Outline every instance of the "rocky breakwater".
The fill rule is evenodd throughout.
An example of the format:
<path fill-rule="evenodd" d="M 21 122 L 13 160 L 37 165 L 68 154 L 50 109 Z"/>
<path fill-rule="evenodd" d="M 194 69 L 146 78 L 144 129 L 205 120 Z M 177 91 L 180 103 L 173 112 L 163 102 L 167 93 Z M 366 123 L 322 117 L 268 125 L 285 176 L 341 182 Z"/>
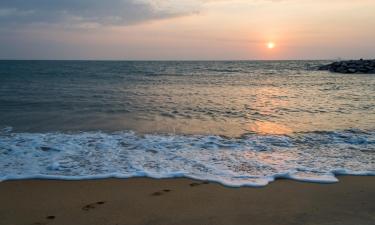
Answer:
<path fill-rule="evenodd" d="M 334 62 L 330 64 L 321 66 L 317 69 L 322 70 L 328 70 L 332 72 L 349 74 L 360 73 L 371 74 L 375 74 L 375 60 L 366 60 L 360 59 L 362 60 L 354 60 L 344 61 Z"/>

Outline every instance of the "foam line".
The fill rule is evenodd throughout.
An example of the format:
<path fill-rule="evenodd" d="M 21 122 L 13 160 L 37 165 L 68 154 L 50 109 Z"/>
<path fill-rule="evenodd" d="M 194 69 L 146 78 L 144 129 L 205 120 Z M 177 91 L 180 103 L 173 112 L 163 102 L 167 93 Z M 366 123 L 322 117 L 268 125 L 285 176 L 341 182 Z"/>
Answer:
<path fill-rule="evenodd" d="M 114 178 L 149 177 L 153 179 L 183 177 L 215 182 L 232 187 L 249 186 L 264 186 L 279 178 L 283 178 L 309 182 L 328 183 L 338 182 L 337 175 L 356 175 L 375 176 L 375 131 L 346 130 L 334 132 L 320 132 L 298 133 L 289 136 L 275 135 L 261 135 L 251 134 L 238 138 L 227 138 L 211 135 L 168 135 L 156 134 L 140 135 L 130 131 L 112 133 L 96 132 L 64 133 L 14 133 L 9 127 L 0 131 L 0 180 L 45 179 L 76 180 Z"/>

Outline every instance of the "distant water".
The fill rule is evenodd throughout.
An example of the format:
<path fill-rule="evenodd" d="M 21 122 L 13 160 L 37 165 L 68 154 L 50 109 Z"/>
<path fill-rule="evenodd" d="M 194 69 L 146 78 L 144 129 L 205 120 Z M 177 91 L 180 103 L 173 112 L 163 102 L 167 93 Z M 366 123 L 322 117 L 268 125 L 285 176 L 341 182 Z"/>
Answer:
<path fill-rule="evenodd" d="M 134 62 L 112 61 L 0 61 L 0 180 L 34 178 L 85 179 L 90 178 L 146 176 L 159 178 L 168 177 L 188 177 L 219 182 L 231 186 L 263 186 L 277 178 L 284 178 L 320 182 L 335 182 L 337 174 L 375 175 L 375 76 L 334 74 L 313 69 L 325 61 L 274 61 L 200 62 Z"/>

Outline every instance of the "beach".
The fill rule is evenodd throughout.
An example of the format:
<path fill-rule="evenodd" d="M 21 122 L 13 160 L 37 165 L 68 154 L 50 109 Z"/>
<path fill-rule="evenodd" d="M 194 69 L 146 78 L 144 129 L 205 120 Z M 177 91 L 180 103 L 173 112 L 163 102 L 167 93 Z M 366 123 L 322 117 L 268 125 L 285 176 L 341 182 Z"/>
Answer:
<path fill-rule="evenodd" d="M 229 188 L 219 184 L 186 179 L 154 179 L 142 178 L 75 181 L 37 180 L 7 181 L 0 183 L 0 225 L 41 225 L 45 224 L 106 225 L 151 225 L 232 224 L 278 224 L 320 224 L 361 225 L 374 224 L 375 218 L 375 179 L 371 177 L 359 177 L 345 176 L 340 178 L 340 182 L 332 184 L 309 183 L 280 179 L 263 188 L 244 187 L 240 188 Z"/>
<path fill-rule="evenodd" d="M 186 0 L 182 1 L 160 0 L 118 0 L 96 1 L 78 0 L 42 1 L 38 0 L 18 1 L 1 0 L 0 5 L 0 225 L 375 225 L 375 28 L 375 0 L 307 1 L 285 0 Z"/>

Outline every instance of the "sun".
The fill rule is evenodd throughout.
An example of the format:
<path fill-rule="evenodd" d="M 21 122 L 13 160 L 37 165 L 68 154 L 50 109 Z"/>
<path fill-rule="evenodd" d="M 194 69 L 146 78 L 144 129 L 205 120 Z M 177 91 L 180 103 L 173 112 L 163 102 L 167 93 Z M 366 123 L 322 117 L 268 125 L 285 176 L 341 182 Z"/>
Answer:
<path fill-rule="evenodd" d="M 275 43 L 273 42 L 268 42 L 267 44 L 267 48 L 270 49 L 276 48 L 275 47 Z"/>

